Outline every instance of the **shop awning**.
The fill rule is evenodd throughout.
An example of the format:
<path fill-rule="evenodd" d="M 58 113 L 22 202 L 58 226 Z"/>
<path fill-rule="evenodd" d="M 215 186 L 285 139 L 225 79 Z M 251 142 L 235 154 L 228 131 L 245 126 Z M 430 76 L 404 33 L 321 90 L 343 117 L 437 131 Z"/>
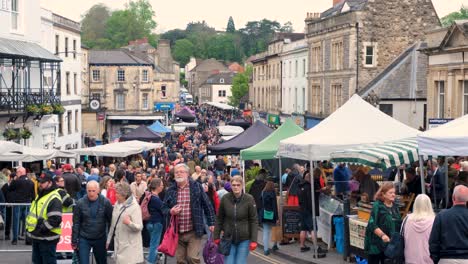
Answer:
<path fill-rule="evenodd" d="M 155 149 L 163 147 L 163 144 L 159 143 L 153 143 L 134 140 L 129 141 L 113 143 L 92 147 L 73 150 L 70 151 L 80 155 L 86 155 L 104 157 L 126 157 L 132 155 L 141 153 L 141 152 Z"/>
<path fill-rule="evenodd" d="M 401 140 L 393 141 L 380 144 L 370 145 L 365 145 L 361 147 L 338 151 L 331 153 L 332 162 L 337 162 L 354 163 L 376 168 L 386 169 L 395 166 L 399 166 L 403 164 L 410 164 L 419 160 L 418 155 L 418 146 L 416 137 Z"/>
<path fill-rule="evenodd" d="M 24 146 L 21 151 L 14 151 L 2 153 L 0 155 L 0 161 L 19 161 L 26 162 L 41 161 L 55 158 L 59 157 L 66 158 L 76 158 L 76 154 L 70 151 L 64 151 L 53 149 L 49 149 L 33 148 Z"/>
<path fill-rule="evenodd" d="M 62 61 L 61 59 L 39 45 L 35 43 L 4 38 L 0 38 L 0 57 L 5 58 L 20 58 L 32 60 L 58 62 Z"/>

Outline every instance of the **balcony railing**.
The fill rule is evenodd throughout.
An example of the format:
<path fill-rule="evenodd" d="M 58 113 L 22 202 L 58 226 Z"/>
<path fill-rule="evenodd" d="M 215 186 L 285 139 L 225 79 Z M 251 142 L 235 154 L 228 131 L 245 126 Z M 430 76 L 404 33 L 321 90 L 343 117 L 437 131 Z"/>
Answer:
<path fill-rule="evenodd" d="M 56 104 L 60 104 L 60 96 L 52 90 L 47 90 L 33 89 L 29 91 L 12 91 L 11 89 L 7 90 L 3 89 L 4 90 L 0 90 L 0 111 L 17 112 L 25 112 L 27 105 Z"/>

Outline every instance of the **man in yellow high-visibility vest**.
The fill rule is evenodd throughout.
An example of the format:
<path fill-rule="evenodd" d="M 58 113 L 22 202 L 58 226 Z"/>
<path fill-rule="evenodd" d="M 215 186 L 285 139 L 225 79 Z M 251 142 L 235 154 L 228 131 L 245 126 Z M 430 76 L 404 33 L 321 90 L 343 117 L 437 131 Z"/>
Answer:
<path fill-rule="evenodd" d="M 30 211 L 26 219 L 26 229 L 33 242 L 32 255 L 32 262 L 35 264 L 43 264 L 56 263 L 56 246 L 59 241 L 61 232 L 62 210 L 62 202 L 61 197 L 57 190 L 57 187 L 54 183 L 52 177 L 49 173 L 43 173 L 38 177 L 39 187 L 39 194 L 31 204 Z"/>

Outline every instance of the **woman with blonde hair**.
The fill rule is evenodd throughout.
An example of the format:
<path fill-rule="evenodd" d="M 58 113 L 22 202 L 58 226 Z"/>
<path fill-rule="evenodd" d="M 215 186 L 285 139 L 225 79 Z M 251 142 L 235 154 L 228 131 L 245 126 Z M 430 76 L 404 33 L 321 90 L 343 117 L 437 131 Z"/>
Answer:
<path fill-rule="evenodd" d="M 429 249 L 429 239 L 435 217 L 429 196 L 420 193 L 416 198 L 413 207 L 413 213 L 407 216 L 403 223 L 405 246 L 405 263 L 410 264 L 420 264 L 418 263 L 432 264 L 433 262 L 430 256 Z"/>

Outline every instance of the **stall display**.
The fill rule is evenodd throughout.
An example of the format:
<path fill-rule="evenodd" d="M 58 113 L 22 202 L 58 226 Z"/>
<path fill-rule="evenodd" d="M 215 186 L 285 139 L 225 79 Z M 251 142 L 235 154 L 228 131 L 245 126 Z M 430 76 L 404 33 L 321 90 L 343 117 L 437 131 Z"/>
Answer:
<path fill-rule="evenodd" d="M 322 241 L 326 243 L 330 249 L 333 244 L 333 235 L 332 231 L 333 217 L 336 216 L 342 216 L 343 212 L 343 206 L 342 202 L 330 196 L 325 195 L 321 194 L 319 198 L 319 215 L 317 223 L 318 231 L 318 236 L 322 238 Z"/>
<path fill-rule="evenodd" d="M 299 238 L 302 223 L 301 218 L 301 210 L 299 206 L 284 206 L 283 209 L 282 213 L 283 233 L 283 237 L 286 238 Z"/>

